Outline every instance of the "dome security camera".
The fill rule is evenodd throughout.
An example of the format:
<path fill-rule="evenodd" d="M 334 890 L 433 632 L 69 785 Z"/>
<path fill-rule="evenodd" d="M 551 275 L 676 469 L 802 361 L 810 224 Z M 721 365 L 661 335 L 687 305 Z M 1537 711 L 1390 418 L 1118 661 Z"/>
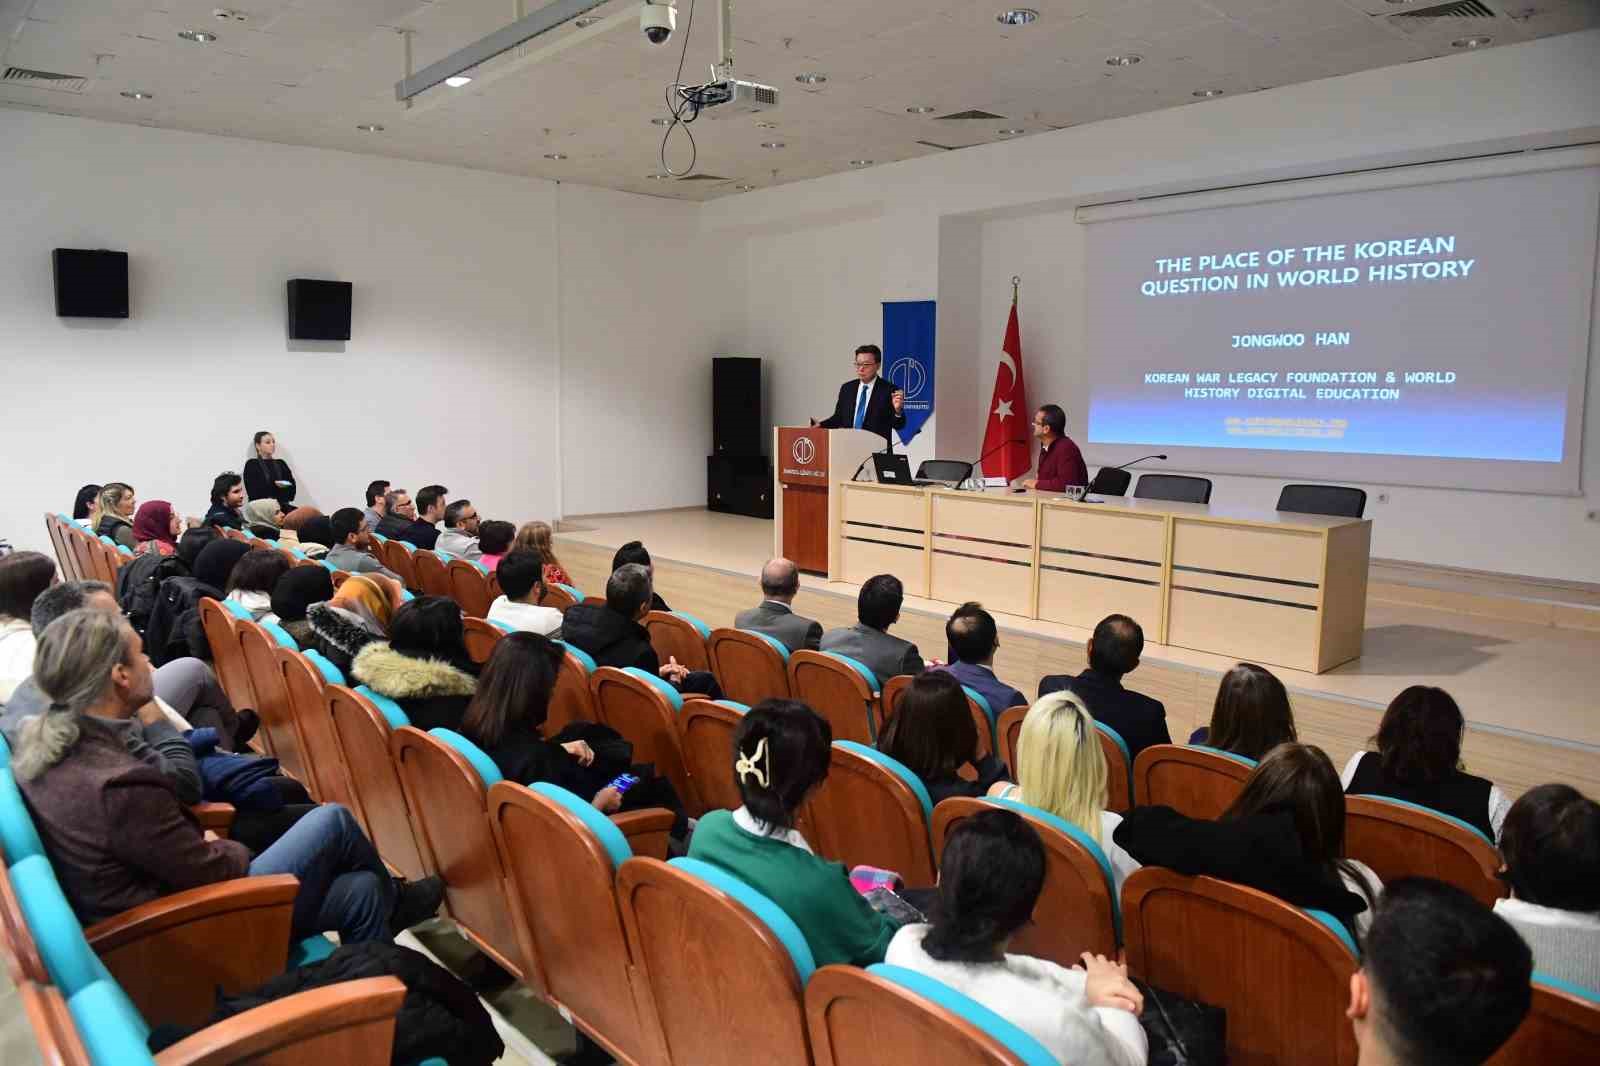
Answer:
<path fill-rule="evenodd" d="M 640 27 L 648 42 L 657 45 L 665 43 L 671 36 L 675 29 L 676 9 L 666 0 L 643 0 L 640 9 Z"/>

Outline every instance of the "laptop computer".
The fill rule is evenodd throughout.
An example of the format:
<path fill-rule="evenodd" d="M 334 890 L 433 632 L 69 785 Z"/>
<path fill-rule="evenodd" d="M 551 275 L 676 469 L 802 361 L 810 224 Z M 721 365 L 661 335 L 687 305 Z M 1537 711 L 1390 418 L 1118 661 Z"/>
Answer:
<path fill-rule="evenodd" d="M 945 484 L 944 482 L 913 478 L 907 456 L 899 453 L 887 454 L 881 452 L 871 455 L 878 483 L 904 485 L 920 487 Z"/>

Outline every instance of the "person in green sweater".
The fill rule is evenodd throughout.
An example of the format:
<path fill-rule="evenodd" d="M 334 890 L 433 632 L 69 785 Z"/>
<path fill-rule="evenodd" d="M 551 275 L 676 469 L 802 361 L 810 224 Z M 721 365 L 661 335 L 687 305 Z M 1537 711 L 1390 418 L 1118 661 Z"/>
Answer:
<path fill-rule="evenodd" d="M 852 887 L 845 865 L 817 857 L 794 825 L 795 815 L 809 793 L 825 779 L 830 763 L 831 726 L 802 702 L 769 698 L 747 712 L 734 735 L 735 775 L 744 805 L 736 811 L 714 811 L 700 819 L 690 841 L 689 857 L 714 864 L 767 896 L 794 921 L 806 939 L 818 967 L 837 963 L 861 966 L 882 962 L 898 925 L 877 911 Z"/>

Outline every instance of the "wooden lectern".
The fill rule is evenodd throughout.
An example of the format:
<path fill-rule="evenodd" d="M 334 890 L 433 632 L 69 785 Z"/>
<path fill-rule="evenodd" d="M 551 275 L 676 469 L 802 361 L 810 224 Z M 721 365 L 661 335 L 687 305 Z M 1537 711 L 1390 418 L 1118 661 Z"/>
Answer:
<path fill-rule="evenodd" d="M 852 480 L 871 454 L 887 447 L 883 437 L 863 430 L 810 427 L 777 427 L 775 433 L 774 455 L 775 553 L 793 560 L 802 571 L 826 575 L 835 570 L 833 530 L 838 529 L 839 484 Z"/>

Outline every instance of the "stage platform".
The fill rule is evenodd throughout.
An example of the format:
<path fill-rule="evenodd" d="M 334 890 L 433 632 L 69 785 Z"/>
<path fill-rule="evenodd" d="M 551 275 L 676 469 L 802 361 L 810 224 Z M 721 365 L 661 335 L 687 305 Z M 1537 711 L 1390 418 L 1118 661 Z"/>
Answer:
<path fill-rule="evenodd" d="M 1600 715 L 1593 704 L 1600 689 L 1600 611 L 1582 588 L 1504 578 L 1419 581 L 1414 568 L 1373 562 L 1361 658 L 1322 675 L 1273 668 L 1291 692 L 1301 740 L 1323 747 L 1339 769 L 1352 752 L 1366 747 L 1389 700 L 1408 684 L 1443 686 L 1458 700 L 1469 723 L 1463 758 L 1468 769 L 1493 779 L 1512 796 L 1545 781 L 1567 781 L 1592 796 L 1600 796 Z M 735 613 L 759 601 L 756 576 L 773 549 L 773 522 L 694 509 L 572 518 L 560 523 L 555 546 L 568 572 L 585 592 L 602 592 L 613 550 L 627 540 L 643 540 L 655 562 L 657 588 L 670 605 L 716 626 L 731 625 Z M 1125 683 L 1164 701 L 1175 740 L 1208 721 L 1219 675 L 1233 664 L 1223 657 L 1147 642 L 1142 664 Z M 995 670 L 1000 677 L 1032 696 L 1042 675 L 1081 671 L 1089 630 L 997 613 L 1001 634 Z M 806 576 L 794 609 L 829 628 L 854 623 L 857 586 Z M 916 643 L 925 657 L 945 657 L 943 627 L 950 606 L 908 597 L 895 633 Z"/>

